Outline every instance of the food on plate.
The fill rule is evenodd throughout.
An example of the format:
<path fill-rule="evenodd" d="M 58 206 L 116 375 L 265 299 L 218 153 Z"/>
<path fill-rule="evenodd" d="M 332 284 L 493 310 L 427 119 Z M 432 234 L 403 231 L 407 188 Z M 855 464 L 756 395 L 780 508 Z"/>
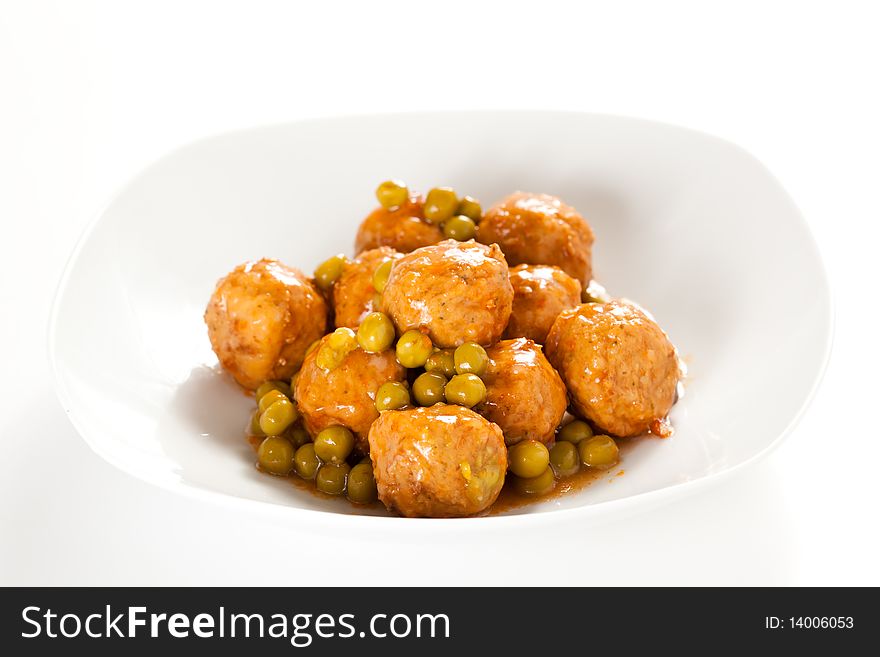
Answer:
<path fill-rule="evenodd" d="M 560 428 L 556 437 L 557 441 L 569 442 L 576 445 L 585 439 L 591 438 L 594 434 L 593 430 L 588 423 L 582 420 L 574 419 Z"/>
<path fill-rule="evenodd" d="M 674 403 L 681 370 L 676 349 L 656 322 L 634 304 L 619 301 L 605 303 L 588 303 L 562 312 L 553 325 L 545 346 L 547 357 L 560 374 L 568 389 L 573 406 L 579 415 L 604 433 L 619 437 L 635 436 L 649 431 L 654 423 L 665 419 Z"/>
<path fill-rule="evenodd" d="M 309 345 L 325 333 L 327 322 L 327 306 L 321 294 L 302 272 L 274 260 L 263 259 L 240 265 L 218 282 L 204 315 L 211 344 L 222 366 L 245 388 L 255 389 L 267 380 L 289 379 L 299 368 Z"/>
<path fill-rule="evenodd" d="M 466 373 L 454 375 L 445 386 L 444 393 L 448 402 L 470 408 L 474 407 L 485 402 L 487 394 L 486 386 L 482 379 L 474 374 Z"/>
<path fill-rule="evenodd" d="M 316 349 L 307 356 L 300 371 L 294 391 L 294 396 L 307 430 L 315 437 L 323 429 L 337 425 L 347 428 L 355 435 L 357 447 L 365 451 L 367 436 L 370 426 L 380 413 L 376 409 L 376 393 L 384 383 L 405 381 L 406 373 L 404 367 L 398 363 L 393 350 L 389 349 L 380 353 L 367 353 L 356 343 L 340 346 L 341 351 L 334 351 L 334 332 L 323 338 Z"/>
<path fill-rule="evenodd" d="M 316 285 L 322 290 L 326 292 L 331 289 L 336 281 L 341 275 L 348 259 L 344 254 L 336 254 L 323 262 L 316 267 L 314 273 L 314 280 Z"/>
<path fill-rule="evenodd" d="M 404 332 L 398 341 L 395 349 L 398 361 L 405 367 L 412 369 L 424 366 L 433 352 L 433 344 L 429 336 L 421 331 L 416 329 L 412 329 Z"/>
<path fill-rule="evenodd" d="M 368 353 L 380 353 L 391 347 L 396 337 L 394 326 L 389 318 L 381 312 L 371 312 L 366 315 L 357 330 L 356 337 L 359 345 Z"/>
<path fill-rule="evenodd" d="M 445 240 L 437 244 L 418 249 L 393 262 L 382 296 L 382 310 L 391 317 L 399 331 L 423 330 L 436 347 L 453 348 L 469 341 L 488 346 L 497 341 L 503 332 L 510 315 L 513 297 L 506 260 L 497 245 L 488 246 L 472 241 Z"/>
<path fill-rule="evenodd" d="M 341 495 L 345 493 L 347 488 L 348 478 L 351 468 L 348 463 L 322 463 L 317 470 L 315 477 L 315 483 L 317 490 L 329 495 Z"/>
<path fill-rule="evenodd" d="M 392 410 L 397 410 L 405 407 L 411 405 L 411 398 L 409 388 L 405 382 L 395 382 L 383 383 L 376 392 L 375 404 L 377 411 Z"/>
<path fill-rule="evenodd" d="M 578 443 L 577 448 L 582 463 L 588 467 L 600 469 L 606 469 L 611 467 L 617 463 L 619 459 L 619 449 L 616 442 L 609 436 L 605 435 L 597 435 Z"/>
<path fill-rule="evenodd" d="M 613 298 L 592 277 L 593 230 L 574 208 L 549 195 L 517 192 L 483 211 L 480 200 L 443 185 L 418 194 L 400 180 L 387 180 L 375 190 L 379 205 L 357 229 L 356 255 L 334 254 L 317 265 L 312 279 L 277 260 L 244 263 L 219 282 L 204 313 L 210 340 L 222 367 L 254 395 L 255 410 L 244 422 L 260 472 L 299 480 L 323 497 L 343 499 L 360 508 L 381 504 L 401 516 L 446 518 L 479 515 L 565 493 L 597 478 L 620 475 L 621 440 L 650 433 L 664 438 L 672 434 L 667 416 L 676 399 L 682 371 L 675 348 L 651 316 L 631 302 Z"/>
<path fill-rule="evenodd" d="M 278 436 L 270 436 L 261 442 L 258 448 L 258 463 L 261 468 L 267 472 L 277 475 L 288 475 L 293 468 L 294 464 L 294 455 L 295 451 L 292 443 L 284 437 Z"/>
<path fill-rule="evenodd" d="M 551 195 L 516 192 L 489 208 L 477 227 L 477 240 L 485 244 L 497 244 L 504 253 L 510 266 L 522 264 L 541 264 L 558 266 L 585 286 L 591 281 L 592 246 L 594 237 L 590 224 L 572 207 Z"/>
<path fill-rule="evenodd" d="M 519 477 L 515 478 L 514 485 L 517 491 L 522 495 L 535 497 L 548 494 L 555 488 L 556 481 L 552 467 L 548 466 L 542 473 L 534 477 L 523 478 Z"/>
<path fill-rule="evenodd" d="M 402 255 L 390 247 L 378 247 L 361 253 L 352 260 L 344 262 L 332 288 L 332 295 L 335 323 L 336 327 L 347 327 L 356 329 L 368 314 L 379 310 L 378 302 L 379 293 L 374 285 L 374 275 L 379 267 L 385 263 L 389 263 Z"/>
<path fill-rule="evenodd" d="M 517 443 L 510 448 L 508 453 L 509 469 L 515 475 L 522 478 L 533 478 L 542 474 L 550 464 L 549 451 L 544 443 L 529 439 Z"/>
<path fill-rule="evenodd" d="M 352 467 L 348 475 L 347 488 L 347 495 L 349 500 L 357 504 L 366 505 L 376 500 L 378 495 L 372 464 L 371 462 L 361 462 Z"/>
<path fill-rule="evenodd" d="M 495 500 L 503 487 L 507 466 L 507 452 L 500 428 L 469 409 L 453 405 L 440 404 L 429 407 L 384 412 L 371 428 L 369 436 L 370 453 L 380 501 L 407 517 L 455 517 L 475 514 L 487 509 Z"/>
<path fill-rule="evenodd" d="M 580 465 L 580 456 L 577 446 L 573 443 L 560 440 L 553 445 L 549 451 L 549 461 L 556 477 L 568 477 L 578 472 Z"/>
<path fill-rule="evenodd" d="M 568 406 L 567 392 L 562 380 L 544 355 L 540 346 L 525 337 L 512 340 L 503 340 L 488 349 L 488 365 L 484 377 L 487 393 L 486 401 L 477 409 L 483 416 L 499 425 L 504 433 L 506 444 L 512 445 L 521 441 L 532 440 L 544 443 L 551 442 Z"/>
<path fill-rule="evenodd" d="M 407 253 L 421 247 L 437 243 L 444 238 L 441 226 L 425 220 L 425 199 L 420 194 L 407 194 L 403 202 L 389 207 L 381 206 L 369 214 L 363 221 L 358 229 L 355 241 L 355 252 L 359 254 L 364 251 L 381 247 L 389 247 L 402 253 Z"/>
<path fill-rule="evenodd" d="M 561 311 L 581 304 L 582 292 L 580 283 L 557 266 L 520 264 L 510 269 L 510 278 L 514 293 L 511 316 L 504 334 L 506 338 L 526 337 L 540 344 L 544 343 L 554 321 Z"/>

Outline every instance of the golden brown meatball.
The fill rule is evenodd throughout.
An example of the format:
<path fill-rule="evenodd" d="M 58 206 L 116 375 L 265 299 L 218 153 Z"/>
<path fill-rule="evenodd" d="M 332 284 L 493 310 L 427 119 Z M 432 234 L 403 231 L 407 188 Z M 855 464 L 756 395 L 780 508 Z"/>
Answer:
<path fill-rule="evenodd" d="M 333 298 L 336 327 L 347 327 L 356 329 L 367 314 L 379 309 L 374 301 L 377 296 L 373 283 L 373 275 L 377 267 L 384 262 L 401 257 L 400 253 L 389 247 L 379 247 L 362 253 L 352 261 L 346 263 L 340 276 L 333 286 Z"/>
<path fill-rule="evenodd" d="M 398 363 L 393 349 L 378 353 L 368 353 L 359 348 L 348 353 L 337 367 L 328 371 L 316 365 L 316 357 L 321 347 L 330 336 L 324 337 L 318 347 L 307 355 L 296 381 L 294 396 L 303 418 L 306 429 L 314 436 L 323 429 L 335 425 L 346 426 L 356 435 L 358 448 L 367 452 L 367 435 L 371 425 L 379 415 L 375 407 L 376 390 L 385 382 L 405 380 L 405 369 Z"/>
<path fill-rule="evenodd" d="M 511 266 L 522 264 L 543 264 L 556 265 L 586 286 L 591 279 L 591 249 L 594 239 L 593 231 L 585 219 L 572 207 L 551 195 L 517 192 L 489 208 L 477 228 L 477 240 L 486 244 L 498 243 Z"/>
<path fill-rule="evenodd" d="M 543 344 L 555 319 L 562 310 L 579 305 L 581 300 L 581 284 L 556 266 L 522 264 L 510 269 L 510 278 L 514 292 L 514 296 L 511 316 L 504 334 L 505 338 L 526 337 L 538 343 Z"/>
<path fill-rule="evenodd" d="M 545 442 L 550 442 L 566 411 L 568 404 L 567 392 L 563 381 L 544 355 L 540 346 L 527 338 L 502 341 L 487 349 L 489 362 L 487 370 L 483 377 L 487 390 L 487 400 L 477 409 L 485 418 L 501 426 L 507 445 L 530 439 Z"/>
<path fill-rule="evenodd" d="M 574 407 L 580 414 L 606 433 L 621 437 L 638 435 L 647 432 L 653 423 L 664 419 L 675 401 L 677 384 L 681 375 L 676 350 L 660 327 L 639 308 L 620 301 L 589 303 L 562 312 L 552 327 L 545 346 L 548 359 L 556 367 L 566 384 Z"/>
<path fill-rule="evenodd" d="M 430 407 L 396 411 L 384 411 L 370 429 L 369 438 L 370 452 L 380 500 L 388 507 L 408 517 L 455 517 L 480 513 L 494 502 L 503 486 L 507 464 L 507 453 L 500 428 L 469 409 L 459 406 L 438 404 Z"/>
<path fill-rule="evenodd" d="M 218 282 L 204 315 L 212 347 L 223 367 L 244 387 L 254 389 L 266 380 L 289 378 L 300 366 L 309 345 L 325 333 L 327 321 L 327 306 L 321 294 L 302 272 L 274 260 L 263 259 L 243 264 Z"/>
<path fill-rule="evenodd" d="M 402 253 L 408 253 L 418 248 L 436 243 L 444 239 L 441 228 L 424 220 L 424 198 L 414 194 L 407 203 L 391 211 L 380 206 L 363 220 L 356 235 L 355 248 L 356 253 L 386 245 Z"/>
<path fill-rule="evenodd" d="M 501 335 L 508 321 L 512 306 L 513 292 L 505 259 L 497 245 L 487 246 L 472 241 L 464 242 L 447 240 L 438 244 L 418 249 L 396 261 L 391 270 L 383 295 L 382 310 L 391 317 L 400 332 L 420 328 L 427 331 L 436 346 L 445 348 L 457 346 L 470 341 L 485 345 L 493 344 Z"/>

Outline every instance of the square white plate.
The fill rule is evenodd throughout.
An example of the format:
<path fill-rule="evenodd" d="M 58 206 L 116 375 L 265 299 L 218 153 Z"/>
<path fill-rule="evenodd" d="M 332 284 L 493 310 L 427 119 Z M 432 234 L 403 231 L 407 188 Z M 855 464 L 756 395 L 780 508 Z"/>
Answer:
<path fill-rule="evenodd" d="M 517 189 L 555 194 L 579 209 L 595 228 L 595 276 L 613 295 L 631 298 L 650 309 L 678 347 L 690 368 L 685 397 L 673 409 L 674 437 L 643 441 L 625 455 L 624 476 L 604 478 L 578 493 L 515 510 L 510 515 L 451 521 L 418 521 L 418 526 L 514 527 L 539 520 L 587 518 L 607 510 L 655 502 L 693 490 L 764 455 L 791 430 L 817 387 L 830 350 L 831 316 L 828 286 L 814 240 L 791 199 L 762 164 L 733 144 L 683 128 L 621 117 L 549 112 L 482 112 L 367 116 L 308 121 L 235 132 L 199 141 L 169 154 L 140 174 L 112 200 L 79 242 L 61 282 L 50 328 L 50 349 L 59 395 L 77 430 L 98 454 L 130 474 L 164 487 L 226 503 L 239 503 L 298 522 L 414 529 L 411 519 L 360 516 L 343 500 L 325 500 L 257 472 L 242 430 L 253 404 L 216 366 L 201 315 L 217 279 L 245 260 L 272 256 L 307 272 L 331 253 L 351 251 L 357 223 L 374 207 L 373 189 L 380 180 L 400 177 L 419 190 L 445 183 L 490 203 Z"/>

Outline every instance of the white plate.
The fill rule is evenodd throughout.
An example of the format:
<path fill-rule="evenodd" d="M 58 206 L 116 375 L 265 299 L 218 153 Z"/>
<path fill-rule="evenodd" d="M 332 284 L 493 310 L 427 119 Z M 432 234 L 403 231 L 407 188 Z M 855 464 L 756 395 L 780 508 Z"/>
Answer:
<path fill-rule="evenodd" d="M 792 429 L 815 390 L 830 351 L 830 295 L 815 243 L 797 208 L 769 172 L 755 158 L 728 142 L 683 128 L 627 118 L 569 113 L 487 112 L 386 115 L 307 121 L 225 134 L 187 145 L 150 166 L 117 195 L 79 242 L 62 280 L 51 321 L 50 348 L 59 395 L 76 428 L 96 452 L 126 472 L 169 489 L 226 502 L 241 502 L 295 521 L 382 527 L 517 526 L 540 519 L 593 517 L 600 511 L 664 500 L 733 471 L 765 453 Z M 373 189 L 380 180 L 400 177 L 419 189 L 445 183 L 490 203 L 515 189 L 553 193 L 577 207 L 595 227 L 595 276 L 615 295 L 630 297 L 650 309 L 681 351 L 690 369 L 686 395 L 673 410 L 674 437 L 644 441 L 626 455 L 623 476 L 609 476 L 578 493 L 519 509 L 511 515 L 451 521 L 425 521 L 357 516 L 345 501 L 321 499 L 257 472 L 242 430 L 252 404 L 217 367 L 201 317 L 216 280 L 242 261 L 267 255 L 308 271 L 331 253 L 351 251 L 356 226 L 374 205 Z"/>

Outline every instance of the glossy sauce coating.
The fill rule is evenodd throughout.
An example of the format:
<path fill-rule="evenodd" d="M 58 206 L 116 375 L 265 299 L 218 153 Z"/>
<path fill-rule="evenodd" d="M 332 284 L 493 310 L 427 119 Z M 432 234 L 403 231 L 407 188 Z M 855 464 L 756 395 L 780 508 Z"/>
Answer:
<path fill-rule="evenodd" d="M 566 390 L 561 378 L 545 357 L 540 346 L 525 338 L 502 341 L 487 349 L 489 363 L 486 373 L 482 376 L 487 388 L 487 401 L 477 408 L 480 414 L 501 427 L 507 444 L 511 445 L 521 441 L 531 439 L 547 443 L 551 442 L 568 406 Z"/>
<path fill-rule="evenodd" d="M 497 245 L 487 246 L 472 241 L 464 242 L 447 240 L 438 244 L 418 249 L 396 261 L 391 270 L 383 295 L 383 311 L 391 317 L 400 333 L 410 329 L 420 329 L 428 333 L 435 346 L 444 348 L 455 347 L 469 341 L 488 346 L 498 340 L 507 324 L 512 307 L 513 291 L 505 258 Z"/>
<path fill-rule="evenodd" d="M 222 366 L 245 388 L 254 389 L 266 380 L 287 379 L 298 369 L 309 345 L 325 333 L 327 321 L 327 307 L 322 295 L 303 273 L 274 260 L 263 259 L 243 264 L 217 283 L 204 315 L 212 347 Z"/>
<path fill-rule="evenodd" d="M 477 228 L 477 240 L 486 244 L 497 243 L 505 254 L 509 265 L 528 264 L 546 264 L 558 266 L 586 286 L 591 277 L 591 250 L 594 239 L 593 231 L 585 219 L 572 207 L 551 195 L 516 192 L 488 209 Z"/>
<path fill-rule="evenodd" d="M 423 196 L 413 195 L 406 204 L 392 210 L 381 207 L 377 208 L 365 218 L 359 227 L 355 242 L 355 252 L 359 253 L 382 246 L 388 246 L 402 253 L 407 253 L 421 247 L 437 243 L 444 239 L 441 228 L 424 220 L 424 200 Z"/>
<path fill-rule="evenodd" d="M 637 306 L 618 301 L 606 303 L 589 303 L 562 312 L 552 327 L 545 346 L 548 359 L 556 368 L 566 383 L 574 409 L 603 432 L 620 437 L 639 435 L 648 431 L 656 421 L 666 417 L 676 398 L 676 388 L 681 374 L 676 350 L 660 327 Z"/>
<path fill-rule="evenodd" d="M 313 437 L 324 428 L 335 425 L 345 426 L 353 432 L 357 440 L 357 448 L 365 452 L 367 448 L 366 441 L 371 424 L 380 415 L 375 407 L 376 390 L 385 382 L 405 380 L 406 370 L 398 363 L 393 350 L 370 354 L 358 348 L 348 353 L 337 367 L 329 371 L 320 368 L 315 362 L 320 346 L 308 354 L 297 378 L 294 395 L 306 428 Z M 328 336 L 322 339 L 321 344 L 326 342 Z"/>
<path fill-rule="evenodd" d="M 370 452 L 380 500 L 388 507 L 408 517 L 456 517 L 476 514 L 488 508 L 496 499 L 504 483 L 507 461 L 507 452 L 500 428 L 469 409 L 459 406 L 438 404 L 430 407 L 395 411 L 384 411 L 371 428 L 369 435 Z"/>
<path fill-rule="evenodd" d="M 514 292 L 514 296 L 511 316 L 504 334 L 505 338 L 526 337 L 542 345 L 556 318 L 562 310 L 580 305 L 581 296 L 581 284 L 557 266 L 520 264 L 510 269 L 510 279 Z"/>
<path fill-rule="evenodd" d="M 340 276 L 333 287 L 333 302 L 335 313 L 335 326 L 356 329 L 367 314 L 380 309 L 374 303 L 377 294 L 373 284 L 373 275 L 377 267 L 384 262 L 401 257 L 400 253 L 389 247 L 381 247 L 363 252 L 353 260 L 346 263 Z"/>

